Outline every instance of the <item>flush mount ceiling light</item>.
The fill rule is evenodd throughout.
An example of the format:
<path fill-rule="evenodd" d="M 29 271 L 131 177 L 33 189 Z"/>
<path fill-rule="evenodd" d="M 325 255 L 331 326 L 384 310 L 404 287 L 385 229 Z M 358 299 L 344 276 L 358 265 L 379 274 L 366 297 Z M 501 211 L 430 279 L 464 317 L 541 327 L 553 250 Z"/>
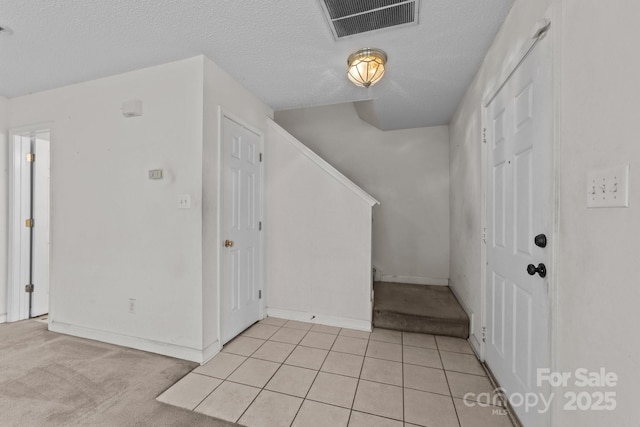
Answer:
<path fill-rule="evenodd" d="M 367 88 L 375 84 L 383 77 L 387 60 L 387 56 L 385 52 L 379 49 L 365 48 L 357 51 L 351 54 L 348 59 L 348 77 L 355 85 Z"/>

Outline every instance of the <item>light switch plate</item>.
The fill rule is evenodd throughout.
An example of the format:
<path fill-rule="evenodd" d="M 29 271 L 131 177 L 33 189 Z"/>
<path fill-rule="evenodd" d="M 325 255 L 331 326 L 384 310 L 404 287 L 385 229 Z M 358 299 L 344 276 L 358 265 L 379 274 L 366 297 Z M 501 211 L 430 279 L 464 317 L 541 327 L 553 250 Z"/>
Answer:
<path fill-rule="evenodd" d="M 191 208 L 191 199 L 189 194 L 181 194 L 183 195 L 179 195 L 178 202 L 178 208 L 181 209 L 187 209 Z"/>
<path fill-rule="evenodd" d="M 587 174 L 587 208 L 617 207 L 629 207 L 629 190 L 628 186 L 629 172 L 629 165 L 623 165 L 617 167 L 591 172 Z"/>

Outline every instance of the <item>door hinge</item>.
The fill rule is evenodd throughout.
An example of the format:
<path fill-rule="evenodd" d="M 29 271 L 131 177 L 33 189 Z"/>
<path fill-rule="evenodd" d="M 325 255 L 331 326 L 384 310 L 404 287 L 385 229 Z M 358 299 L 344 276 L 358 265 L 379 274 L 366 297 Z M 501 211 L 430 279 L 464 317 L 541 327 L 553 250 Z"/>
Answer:
<path fill-rule="evenodd" d="M 34 292 L 34 285 L 32 284 L 28 284 L 26 285 L 25 286 L 25 292 L 31 293 Z"/>
<path fill-rule="evenodd" d="M 259 161 L 262 162 L 263 160 L 263 155 L 261 152 L 259 155 Z"/>
<path fill-rule="evenodd" d="M 33 153 L 28 153 L 27 152 L 26 157 L 27 162 L 34 162 L 35 160 L 35 154 Z"/>
<path fill-rule="evenodd" d="M 487 141 L 487 129 L 485 128 L 483 128 L 483 137 L 482 135 L 483 143 L 485 143 L 486 145 Z"/>
<path fill-rule="evenodd" d="M 486 342 L 486 327 L 482 327 L 482 341 L 485 342 Z"/>
<path fill-rule="evenodd" d="M 259 299 L 263 298 L 262 297 L 262 292 L 263 291 L 259 290 Z"/>
<path fill-rule="evenodd" d="M 484 244 L 488 243 L 487 242 L 487 227 L 483 227 L 481 233 L 481 237 Z"/>
<path fill-rule="evenodd" d="M 25 227 L 29 228 L 33 228 L 34 226 L 34 219 L 30 218 L 25 220 Z"/>
<path fill-rule="evenodd" d="M 262 229 L 262 223 L 260 220 L 259 225 L 259 227 L 258 228 L 260 232 Z"/>

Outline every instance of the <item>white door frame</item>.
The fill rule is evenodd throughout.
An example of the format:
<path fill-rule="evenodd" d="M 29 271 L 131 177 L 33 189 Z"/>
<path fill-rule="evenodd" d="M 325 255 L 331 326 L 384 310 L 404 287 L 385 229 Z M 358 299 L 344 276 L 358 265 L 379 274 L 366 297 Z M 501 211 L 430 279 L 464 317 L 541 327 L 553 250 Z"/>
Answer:
<path fill-rule="evenodd" d="M 559 210 L 560 176 L 559 166 L 561 121 L 560 94 L 560 64 L 558 60 L 560 51 L 559 34 L 560 11 L 557 6 L 552 5 L 541 20 L 537 22 L 532 33 L 532 38 L 521 46 L 519 52 L 509 64 L 491 90 L 486 93 L 481 105 L 480 141 L 481 151 L 480 155 L 481 191 L 482 198 L 480 206 L 481 228 L 481 269 L 480 273 L 481 293 L 481 325 L 484 337 L 480 343 L 479 359 L 484 362 L 486 355 L 486 343 L 484 339 L 487 323 L 487 303 L 486 299 L 487 275 L 487 254 L 486 239 L 488 227 L 487 209 L 488 205 L 488 162 L 489 158 L 485 130 L 488 126 L 488 107 L 512 75 L 531 52 L 542 38 L 549 38 L 551 45 L 551 93 L 552 100 L 551 119 L 553 123 L 551 179 L 552 192 L 550 243 L 548 247 L 548 297 L 549 317 L 548 321 L 549 353 L 550 370 L 556 370 L 557 361 L 554 357 L 557 339 L 557 285 L 558 269 L 557 250 L 559 242 Z M 551 24 L 544 37 L 538 38 L 537 33 L 547 24 Z M 547 416 L 549 424 L 554 419 L 555 405 L 551 405 L 551 411 Z"/>
<path fill-rule="evenodd" d="M 33 135 L 45 131 L 49 133 L 49 142 L 51 146 L 54 137 L 53 123 L 48 122 L 33 125 L 11 128 L 9 132 L 9 178 L 8 253 L 7 296 L 7 321 L 12 322 L 28 318 L 28 300 L 24 287 L 27 284 L 20 281 L 20 273 L 22 257 L 20 246 L 21 232 L 25 228 L 21 220 L 19 201 L 23 190 L 20 177 L 16 175 L 21 171 L 15 166 L 22 161 L 22 153 L 15 150 L 14 136 Z M 51 191 L 51 178 L 49 178 L 49 195 L 50 199 L 49 212 L 49 224 L 51 217 L 52 206 Z M 51 271 L 51 246 L 50 244 L 48 267 Z M 49 286 L 49 294 L 52 295 L 52 285 L 50 281 Z M 51 305 L 49 301 L 49 312 L 51 315 Z M 48 236 L 51 242 L 51 229 Z M 27 310 L 25 315 L 25 304 Z M 49 163 L 52 161 L 50 156 Z"/>
<path fill-rule="evenodd" d="M 224 321 L 222 317 L 222 290 L 225 266 L 223 262 L 224 254 L 222 250 L 224 241 L 223 218 L 224 207 L 223 206 L 223 193 L 224 189 L 223 182 L 223 129 L 225 117 L 235 122 L 255 134 L 259 136 L 260 153 L 264 153 L 264 132 L 247 123 L 244 119 L 222 107 L 218 105 L 218 133 L 217 166 L 218 172 L 217 177 L 218 181 L 217 192 L 217 248 L 218 252 L 217 261 L 217 289 L 218 311 L 217 315 L 218 321 L 218 338 L 219 350 L 223 348 L 222 339 L 222 325 Z M 262 297 L 259 302 L 259 319 L 264 318 L 266 293 L 264 277 L 264 228 L 260 234 L 259 279 L 259 287 L 262 291 Z M 262 184 L 259 194 L 259 208 L 261 220 L 264 226 L 264 217 L 265 169 L 263 160 L 260 166 L 260 179 Z"/>

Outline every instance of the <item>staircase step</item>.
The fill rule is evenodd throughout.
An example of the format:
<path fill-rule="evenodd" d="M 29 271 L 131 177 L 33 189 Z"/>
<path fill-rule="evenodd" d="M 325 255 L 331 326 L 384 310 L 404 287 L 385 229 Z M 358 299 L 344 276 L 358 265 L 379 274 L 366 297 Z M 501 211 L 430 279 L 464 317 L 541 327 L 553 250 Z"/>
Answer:
<path fill-rule="evenodd" d="M 373 323 L 375 327 L 405 331 L 464 338 L 469 338 L 469 318 L 451 291 L 448 286 L 420 285 L 384 282 L 374 282 L 374 291 Z"/>

